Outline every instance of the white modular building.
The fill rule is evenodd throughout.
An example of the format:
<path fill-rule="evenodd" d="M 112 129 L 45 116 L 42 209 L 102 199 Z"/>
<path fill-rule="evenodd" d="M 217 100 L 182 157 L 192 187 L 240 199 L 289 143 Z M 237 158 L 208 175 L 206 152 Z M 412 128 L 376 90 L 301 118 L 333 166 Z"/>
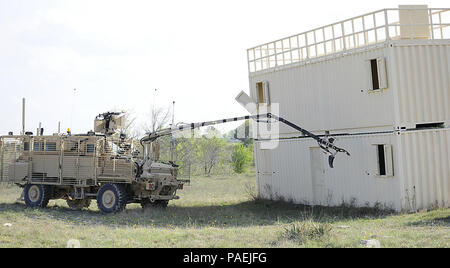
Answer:
<path fill-rule="evenodd" d="M 352 18 L 248 49 L 250 96 L 256 103 L 270 106 L 278 103 L 278 114 L 318 135 L 333 136 L 336 145 L 349 151 L 352 156 L 338 155 L 333 168 L 328 167 L 326 158 L 315 141 L 280 124 L 280 141 L 275 149 L 263 149 L 260 140 L 255 141 L 255 155 L 259 195 L 265 198 L 290 200 L 299 203 L 334 206 L 349 202 L 358 206 L 381 206 L 399 211 L 450 206 L 450 9 L 421 6 L 400 6 L 395 9 L 384 9 Z"/>

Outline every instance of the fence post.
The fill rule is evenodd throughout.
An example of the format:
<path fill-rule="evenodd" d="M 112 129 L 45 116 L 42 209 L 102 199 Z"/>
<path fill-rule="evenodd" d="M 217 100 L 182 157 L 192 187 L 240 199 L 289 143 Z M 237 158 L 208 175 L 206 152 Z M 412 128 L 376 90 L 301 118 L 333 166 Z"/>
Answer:
<path fill-rule="evenodd" d="M 347 49 L 345 37 L 345 33 L 344 24 L 342 21 L 341 23 L 342 36 L 343 42 L 343 51 L 346 51 Z"/>
<path fill-rule="evenodd" d="M 385 22 L 385 31 L 386 41 L 389 41 L 390 40 L 389 27 L 388 17 L 387 12 L 389 10 L 385 9 L 384 8 Z"/>
<path fill-rule="evenodd" d="M 434 39 L 434 35 L 433 26 L 432 11 L 431 9 L 427 10 L 429 11 L 430 22 L 431 38 L 433 41 Z M 441 37 L 442 39 L 442 35 L 441 33 Z"/>

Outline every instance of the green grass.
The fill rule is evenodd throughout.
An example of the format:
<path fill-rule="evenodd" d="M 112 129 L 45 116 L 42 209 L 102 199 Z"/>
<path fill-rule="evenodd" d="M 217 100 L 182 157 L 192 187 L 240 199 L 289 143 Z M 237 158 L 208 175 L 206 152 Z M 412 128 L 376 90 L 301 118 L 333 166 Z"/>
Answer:
<path fill-rule="evenodd" d="M 449 247 L 450 239 L 450 209 L 440 209 L 412 214 L 398 214 L 366 208 L 358 209 L 346 206 L 331 208 L 313 207 L 254 199 L 255 179 L 253 175 L 193 178 L 190 186 L 179 192 L 180 200 L 171 201 L 167 210 L 142 210 L 138 204 L 128 204 L 126 211 L 116 214 L 104 215 L 99 212 L 94 201 L 89 209 L 78 211 L 69 210 L 64 200 L 52 200 L 46 209 L 28 209 L 23 203 L 14 203 L 20 192 L 20 187 L 0 185 L 0 247 L 65 247 L 69 239 L 78 239 L 83 247 L 275 247 L 363 247 L 360 240 L 373 238 L 380 241 L 382 247 Z M 10 227 L 4 226 L 5 223 L 12 223 Z"/>

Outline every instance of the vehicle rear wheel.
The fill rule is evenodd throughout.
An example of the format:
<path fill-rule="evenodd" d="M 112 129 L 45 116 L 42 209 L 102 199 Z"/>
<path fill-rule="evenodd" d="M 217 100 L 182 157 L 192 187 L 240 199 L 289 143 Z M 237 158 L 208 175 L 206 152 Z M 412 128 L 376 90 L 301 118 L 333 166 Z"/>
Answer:
<path fill-rule="evenodd" d="M 150 199 L 145 199 L 141 201 L 141 205 L 143 209 L 154 208 L 158 208 L 163 209 L 167 208 L 169 200 L 156 200 L 152 202 Z"/>
<path fill-rule="evenodd" d="M 43 208 L 47 206 L 49 201 L 51 197 L 51 186 L 45 185 L 27 184 L 24 189 L 24 199 L 26 206 L 31 207 L 39 207 Z"/>
<path fill-rule="evenodd" d="M 70 199 L 66 200 L 68 207 L 74 210 L 80 210 L 84 208 L 88 208 L 90 206 L 91 202 L 91 200 L 89 199 L 81 199 L 69 200 Z"/>
<path fill-rule="evenodd" d="M 118 212 L 124 210 L 126 206 L 127 202 L 126 192 L 123 186 L 118 184 L 111 183 L 107 183 L 102 185 L 99 190 L 97 194 L 97 204 L 100 211 L 104 213 L 109 213 Z"/>

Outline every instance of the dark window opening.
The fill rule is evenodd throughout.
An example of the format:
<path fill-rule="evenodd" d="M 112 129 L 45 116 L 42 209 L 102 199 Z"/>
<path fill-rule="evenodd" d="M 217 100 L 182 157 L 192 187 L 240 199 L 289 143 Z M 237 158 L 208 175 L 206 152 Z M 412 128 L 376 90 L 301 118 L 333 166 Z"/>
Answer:
<path fill-rule="evenodd" d="M 33 151 L 38 151 L 39 149 L 39 142 L 34 142 L 33 147 Z"/>
<path fill-rule="evenodd" d="M 72 142 L 72 146 L 70 147 L 69 151 L 78 151 L 78 142 L 74 141 L 76 142 Z"/>
<path fill-rule="evenodd" d="M 56 142 L 47 142 L 46 145 L 46 151 L 56 151 Z"/>
<path fill-rule="evenodd" d="M 378 157 L 378 165 L 379 175 L 381 176 L 386 175 L 386 167 L 385 154 L 384 145 L 377 145 Z"/>
<path fill-rule="evenodd" d="M 420 129 L 433 128 L 444 128 L 444 123 L 442 122 L 438 122 L 440 123 L 428 123 L 420 124 L 416 124 L 416 129 Z"/>
<path fill-rule="evenodd" d="M 33 147 L 33 151 L 44 151 L 44 143 L 42 142 L 34 142 Z"/>
<path fill-rule="evenodd" d="M 379 81 L 378 70 L 378 66 L 377 59 L 374 59 L 370 60 L 371 67 L 372 81 L 372 88 L 373 90 L 377 90 L 380 89 Z"/>
<path fill-rule="evenodd" d="M 264 103 L 264 95 L 263 82 L 258 82 L 256 85 L 257 87 L 258 103 Z"/>
<path fill-rule="evenodd" d="M 30 146 L 29 142 L 25 142 L 24 145 L 24 151 L 29 151 L 30 150 Z"/>
<path fill-rule="evenodd" d="M 94 144 L 87 144 L 87 147 L 86 152 L 89 153 L 94 153 L 95 149 L 95 148 Z"/>

